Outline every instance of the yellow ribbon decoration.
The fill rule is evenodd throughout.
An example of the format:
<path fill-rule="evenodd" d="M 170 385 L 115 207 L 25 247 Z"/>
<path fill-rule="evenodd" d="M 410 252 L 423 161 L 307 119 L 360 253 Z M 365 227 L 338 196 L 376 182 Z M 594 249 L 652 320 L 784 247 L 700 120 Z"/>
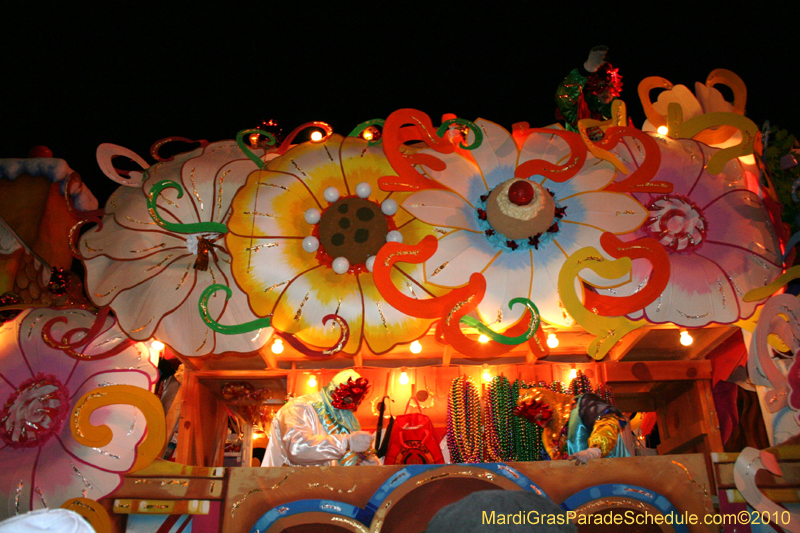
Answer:
<path fill-rule="evenodd" d="M 166 444 L 165 414 L 160 399 L 146 389 L 129 385 L 112 385 L 104 387 L 96 388 L 83 395 L 76 403 L 70 417 L 71 432 L 77 442 L 87 447 L 100 448 L 112 441 L 112 430 L 106 425 L 94 426 L 89 420 L 92 413 L 98 408 L 110 405 L 132 405 L 141 411 L 146 420 L 147 430 L 144 438 L 137 448 L 137 458 L 129 472 L 133 472 L 142 469 L 159 457 Z"/>
<path fill-rule="evenodd" d="M 109 516 L 105 509 L 96 501 L 88 498 L 73 498 L 61 504 L 61 508 L 75 512 L 87 520 L 94 530 L 98 533 L 112 533 L 111 521 Z"/>
<path fill-rule="evenodd" d="M 671 102 L 668 107 L 667 125 L 668 129 L 668 136 L 672 138 L 696 138 L 701 132 L 717 126 L 731 126 L 742 132 L 743 140 L 737 145 L 719 150 L 709 158 L 706 168 L 707 172 L 712 175 L 719 174 L 726 163 L 732 159 L 754 153 L 754 144 L 756 135 L 759 131 L 758 126 L 749 119 L 736 113 L 720 112 L 708 113 L 694 117 L 684 122 L 682 108 L 679 103 Z"/>
<path fill-rule="evenodd" d="M 777 278 L 771 283 L 763 287 L 751 290 L 746 293 L 742 299 L 746 302 L 750 302 L 763 300 L 773 295 L 778 290 L 795 279 L 800 278 L 800 265 L 797 265 L 790 268 L 783 274 Z"/>
<path fill-rule="evenodd" d="M 559 273 L 558 288 L 560 298 L 566 310 L 580 326 L 597 337 L 588 345 L 587 354 L 597 360 L 601 360 L 620 339 L 630 332 L 647 324 L 646 320 L 631 321 L 625 317 L 606 317 L 594 314 L 583 305 L 574 288 L 574 280 L 583 269 L 588 268 L 605 279 L 616 279 L 630 272 L 632 264 L 631 258 L 625 257 L 614 260 L 606 260 L 594 247 L 586 247 L 577 251 L 568 257 Z"/>
<path fill-rule="evenodd" d="M 578 121 L 578 126 L 579 132 L 589 152 L 599 159 L 610 162 L 617 170 L 626 175 L 628 174 L 628 169 L 620 159 L 614 154 L 609 151 L 602 148 L 593 142 L 589 137 L 587 130 L 594 127 L 599 127 L 604 133 L 609 127 L 620 126 L 627 126 L 627 116 L 625 102 L 619 99 L 615 99 L 612 104 L 612 117 L 606 121 L 600 121 L 593 119 L 582 119 Z"/>

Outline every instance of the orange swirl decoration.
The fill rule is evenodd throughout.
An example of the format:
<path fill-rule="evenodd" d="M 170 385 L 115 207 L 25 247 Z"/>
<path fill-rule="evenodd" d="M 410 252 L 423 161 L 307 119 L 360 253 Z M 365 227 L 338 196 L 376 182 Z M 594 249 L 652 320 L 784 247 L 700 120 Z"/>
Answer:
<path fill-rule="evenodd" d="M 607 232 L 601 236 L 600 243 L 604 251 L 616 259 L 626 257 L 632 259 L 646 259 L 653 267 L 652 275 L 645 286 L 640 291 L 625 297 L 610 297 L 587 291 L 584 296 L 584 307 L 604 316 L 618 316 L 625 315 L 644 308 L 657 298 L 665 289 L 669 280 L 670 272 L 670 266 L 669 257 L 665 249 L 654 238 L 642 238 L 632 242 L 623 242 L 613 234 Z"/>
<path fill-rule="evenodd" d="M 132 385 L 110 385 L 91 390 L 82 396 L 75 404 L 70 417 L 70 424 L 72 435 L 78 443 L 91 448 L 101 448 L 112 441 L 112 430 L 106 425 L 95 426 L 89 420 L 94 411 L 104 406 L 124 404 L 136 407 L 145 417 L 147 428 L 144 438 L 137 447 L 137 458 L 129 472 L 134 472 L 147 466 L 160 456 L 166 444 L 165 414 L 159 398 L 147 390 Z"/>
<path fill-rule="evenodd" d="M 424 165 L 436 171 L 444 170 L 446 166 L 443 161 L 429 154 L 419 154 L 408 151 L 404 144 L 410 141 L 423 141 L 427 146 L 440 153 L 445 154 L 453 153 L 457 148 L 451 142 L 438 136 L 429 116 L 423 112 L 413 109 L 400 109 L 389 115 L 384 125 L 382 137 L 384 154 L 398 176 L 383 176 L 377 181 L 383 191 L 417 191 L 423 189 L 444 189 L 445 187 L 419 173 L 413 165 Z"/>
<path fill-rule="evenodd" d="M 407 245 L 399 243 L 386 243 L 377 254 L 373 269 L 373 278 L 376 286 L 382 297 L 396 309 L 410 316 L 419 318 L 440 319 L 436 329 L 436 335 L 438 339 L 450 344 L 459 352 L 472 358 L 481 359 L 496 357 L 511 350 L 515 345 L 498 342 L 491 339 L 484 344 L 470 339 L 464 335 L 459 325 L 462 317 L 477 308 L 484 296 L 487 282 L 481 273 L 473 273 L 465 286 L 453 290 L 443 296 L 422 300 L 409 297 L 400 292 L 391 280 L 390 274 L 395 262 L 419 264 L 433 256 L 438 247 L 438 242 L 434 236 L 427 236 L 416 245 Z M 507 330 L 507 334 L 512 336 L 523 335 L 527 331 L 531 338 L 536 333 L 529 330 L 534 326 L 534 317 L 522 320 Z"/>
<path fill-rule="evenodd" d="M 535 159 L 527 161 L 517 166 L 514 176 L 521 179 L 527 179 L 535 175 L 541 175 L 550 180 L 561 183 L 566 181 L 576 175 L 584 166 L 587 155 L 587 149 L 580 135 L 574 132 L 549 128 L 531 128 L 522 126 L 514 130 L 515 139 L 520 145 L 522 140 L 532 134 L 546 134 L 556 136 L 565 141 L 570 150 L 570 155 L 566 163 L 562 165 L 557 165 L 542 159 Z"/>
<path fill-rule="evenodd" d="M 656 174 L 661 164 L 661 154 L 657 142 L 649 135 L 635 128 L 629 127 L 613 127 L 608 129 L 603 140 L 598 143 L 602 149 L 609 150 L 615 147 L 625 137 L 632 137 L 641 143 L 645 151 L 643 160 L 640 166 L 625 179 L 609 184 L 605 189 L 606 191 L 621 192 L 652 193 L 666 194 L 673 191 L 673 183 L 661 181 L 651 181 Z"/>
<path fill-rule="evenodd" d="M 96 533 L 112 533 L 112 529 L 111 520 L 106 510 L 97 501 L 87 498 L 72 498 L 62 504 L 61 508 L 72 511 L 82 516 L 92 527 Z"/>

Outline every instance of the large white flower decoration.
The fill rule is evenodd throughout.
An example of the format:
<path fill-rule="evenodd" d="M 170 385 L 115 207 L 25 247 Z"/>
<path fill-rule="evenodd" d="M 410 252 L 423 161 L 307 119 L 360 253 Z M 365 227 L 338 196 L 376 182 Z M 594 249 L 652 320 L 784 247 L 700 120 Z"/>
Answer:
<path fill-rule="evenodd" d="M 519 147 L 506 129 L 494 123 L 479 118 L 475 123 L 483 132 L 483 143 L 468 154 L 432 154 L 447 163 L 443 172 L 420 168 L 428 176 L 447 189 L 417 191 L 403 202 L 402 207 L 428 224 L 450 229 L 440 240 L 436 254 L 425 263 L 426 282 L 446 287 L 456 287 L 466 284 L 472 272 L 481 272 L 487 280 L 486 296 L 477 308 L 482 320 L 499 328 L 509 327 L 523 315 L 524 306 L 508 309 L 509 300 L 519 297 L 530 298 L 536 305 L 543 319 L 554 324 L 571 326 L 572 320 L 561 305 L 557 288 L 559 272 L 567 257 L 579 249 L 590 246 L 600 249 L 599 238 L 605 232 L 623 234 L 637 229 L 646 219 L 647 211 L 628 194 L 602 191 L 616 177 L 613 165 L 588 154 L 583 166 L 575 176 L 560 184 L 537 174 L 526 181 L 514 178 L 515 168 L 528 161 L 538 159 L 561 165 L 569 164 L 570 151 L 566 143 L 555 134 L 536 132 L 528 134 Z"/>
<path fill-rule="evenodd" d="M 150 391 L 158 378 L 156 359 L 142 343 L 131 343 L 112 318 L 108 317 L 93 338 L 72 352 L 52 347 L 43 341 L 43 327 L 53 319 L 64 319 L 52 328 L 52 337 L 60 342 L 67 331 L 91 327 L 96 317 L 89 311 L 38 309 L 24 312 L 14 319 L 0 326 L 0 462 L 0 490 L 6 495 L 0 508 L 0 518 L 47 507 L 56 508 L 69 499 L 82 497 L 97 500 L 114 491 L 122 482 L 122 477 L 136 462 L 136 448 L 145 436 L 146 421 L 137 409 L 128 405 L 111 405 L 97 409 L 91 416 L 92 425 L 107 425 L 114 433 L 111 442 L 100 448 L 89 448 L 78 443 L 72 435 L 69 417 L 77 400 L 89 391 L 113 385 L 132 385 Z M 86 330 L 74 332 L 71 342 L 80 341 Z"/>
<path fill-rule="evenodd" d="M 233 325 L 248 323 L 256 318 L 249 309 L 246 297 L 234 283 L 230 268 L 230 256 L 223 237 L 224 226 L 230 215 L 231 199 L 254 169 L 254 163 L 245 156 L 234 141 L 220 141 L 178 156 L 174 160 L 156 164 L 147 170 L 141 187 L 121 187 L 109 198 L 102 227 L 88 231 L 80 240 L 79 248 L 87 273 L 87 293 L 97 306 L 110 305 L 118 317 L 122 328 L 133 340 L 145 340 L 155 337 L 171 346 L 173 350 L 188 356 L 199 356 L 213 353 L 254 351 L 267 342 L 271 333 L 270 327 L 246 334 L 228 335 L 217 333 L 207 327 L 198 310 L 198 303 L 204 289 L 213 284 L 224 284 L 232 290 L 232 297 L 226 300 L 221 292 L 211 297 L 208 305 L 210 316 L 218 322 Z M 174 181 L 182 187 L 183 194 L 179 199 L 177 188 L 166 188 L 157 196 L 155 211 L 148 208 L 148 198 L 154 185 L 164 180 Z M 196 233 L 182 233 L 181 227 L 203 223 Z M 167 222 L 167 226 L 157 224 L 155 216 L 161 217 Z"/>

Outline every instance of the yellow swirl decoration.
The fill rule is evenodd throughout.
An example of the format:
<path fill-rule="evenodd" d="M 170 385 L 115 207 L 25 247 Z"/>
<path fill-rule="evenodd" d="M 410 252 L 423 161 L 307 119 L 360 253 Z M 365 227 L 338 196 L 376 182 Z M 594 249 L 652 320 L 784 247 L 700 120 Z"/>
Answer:
<path fill-rule="evenodd" d="M 588 268 L 605 279 L 616 279 L 630 272 L 632 263 L 630 258 L 624 257 L 614 260 L 605 260 L 600 253 L 594 247 L 586 247 L 577 251 L 567 258 L 559 274 L 558 289 L 560 298 L 566 310 L 579 325 L 597 337 L 588 345 L 587 354 L 597 360 L 601 360 L 618 341 L 628 333 L 646 324 L 647 320 L 632 321 L 624 317 L 606 317 L 594 314 L 585 307 L 575 290 L 575 280 L 583 269 Z"/>
<path fill-rule="evenodd" d="M 110 517 L 106 511 L 97 501 L 86 498 L 74 498 L 62 503 L 61 508 L 67 509 L 80 515 L 89 522 L 96 533 L 111 533 L 112 529 Z"/>
<path fill-rule="evenodd" d="M 617 99 L 612 102 L 612 118 L 603 122 L 592 119 L 582 119 L 578 121 L 578 126 L 579 132 L 589 152 L 599 159 L 610 162 L 617 170 L 623 174 L 628 174 L 628 169 L 620 159 L 614 154 L 609 151 L 602 148 L 593 142 L 589 136 L 588 130 L 595 127 L 600 128 L 604 133 L 609 127 L 619 126 L 623 127 L 627 125 L 627 118 L 626 107 L 623 100 Z"/>
<path fill-rule="evenodd" d="M 112 385 L 91 390 L 77 401 L 70 417 L 71 432 L 77 442 L 88 447 L 99 448 L 108 444 L 112 438 L 112 430 L 106 425 L 96 426 L 90 423 L 90 416 L 96 409 L 110 405 L 132 405 L 141 411 L 146 420 L 147 430 L 144 438 L 137 449 L 137 458 L 129 472 L 133 472 L 142 469 L 159 457 L 166 444 L 165 416 L 161 402 L 155 395 L 145 389 L 129 385 Z"/>
<path fill-rule="evenodd" d="M 588 440 L 589 447 L 595 447 L 600 449 L 603 457 L 605 457 L 613 450 L 616 445 L 621 429 L 618 419 L 613 415 L 607 415 L 599 418 L 595 423 L 591 435 Z"/>
<path fill-rule="evenodd" d="M 738 157 L 753 154 L 756 135 L 759 131 L 758 126 L 749 119 L 736 113 L 718 112 L 708 113 L 694 117 L 684 122 L 682 106 L 672 101 L 668 107 L 667 125 L 668 129 L 668 136 L 672 138 L 697 138 L 700 133 L 717 126 L 731 126 L 739 130 L 742 134 L 742 141 L 737 145 L 719 150 L 709 158 L 706 169 L 709 174 L 714 175 L 719 174 L 727 162 Z"/>
<path fill-rule="evenodd" d="M 772 295 L 784 286 L 795 279 L 800 278 L 800 265 L 797 265 L 790 268 L 783 274 L 777 278 L 771 283 L 763 287 L 751 290 L 746 293 L 742 299 L 746 302 L 752 302 L 766 299 Z"/>

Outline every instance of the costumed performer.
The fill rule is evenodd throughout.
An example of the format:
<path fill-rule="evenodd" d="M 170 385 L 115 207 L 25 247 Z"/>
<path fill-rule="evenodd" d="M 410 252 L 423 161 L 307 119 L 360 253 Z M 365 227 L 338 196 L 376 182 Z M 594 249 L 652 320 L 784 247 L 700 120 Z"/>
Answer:
<path fill-rule="evenodd" d="M 614 67 L 604 59 L 609 48 L 603 46 L 595 46 L 590 52 L 588 58 L 581 67 L 572 70 L 559 86 L 555 95 L 555 100 L 557 107 L 556 118 L 564 121 L 566 129 L 578 133 L 578 120 L 588 118 L 603 121 L 612 118 L 612 103 L 615 98 L 620 96 L 622 85 L 622 78 L 619 74 L 619 70 Z"/>
<path fill-rule="evenodd" d="M 557 393 L 545 388 L 535 387 L 520 390 L 518 404 L 514 413 L 542 427 L 542 443 L 551 460 L 566 459 L 575 459 L 577 464 L 585 464 L 589 459 L 605 457 L 626 457 L 631 456 L 619 435 L 627 422 L 624 416 L 617 408 L 603 400 L 595 393 L 587 393 L 576 396 L 569 394 Z"/>
<path fill-rule="evenodd" d="M 270 438 L 261 466 L 347 466 L 363 464 L 380 464 L 372 447 L 373 435 L 360 429 L 360 423 L 353 413 L 366 395 L 369 387 L 368 380 L 352 370 L 344 370 L 336 375 L 321 391 L 301 396 L 291 400 L 280 409 L 271 422 Z"/>

